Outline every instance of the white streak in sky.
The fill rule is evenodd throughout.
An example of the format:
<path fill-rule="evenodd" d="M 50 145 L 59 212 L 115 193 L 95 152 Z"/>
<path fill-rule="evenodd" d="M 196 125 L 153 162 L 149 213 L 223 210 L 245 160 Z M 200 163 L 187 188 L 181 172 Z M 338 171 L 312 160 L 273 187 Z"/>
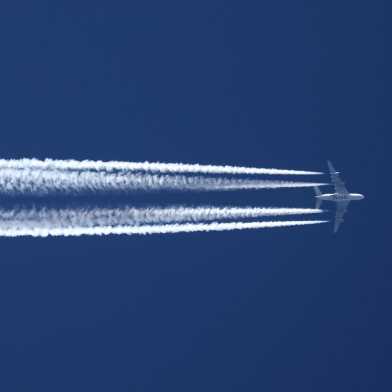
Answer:
<path fill-rule="evenodd" d="M 253 219 L 267 216 L 271 217 L 280 216 L 315 214 L 323 213 L 323 210 L 307 208 L 268 208 L 246 207 L 215 207 L 211 206 L 193 207 L 180 206 L 162 207 L 134 207 L 127 205 L 113 206 L 80 206 L 48 207 L 31 205 L 33 206 L 14 206 L 10 208 L 0 207 L 0 228 L 4 231 L 11 231 L 21 229 L 45 229 L 83 227 L 103 227 L 136 226 L 151 224 L 190 223 L 198 223 L 202 222 L 243 219 Z"/>
<path fill-rule="evenodd" d="M 246 175 L 319 175 L 324 173 L 318 172 L 308 171 L 272 169 L 250 167 L 213 165 L 189 164 L 177 163 L 131 162 L 111 161 L 107 162 L 86 160 L 82 161 L 72 160 L 57 160 L 47 159 L 43 160 L 33 159 L 20 159 L 14 160 L 0 159 L 0 170 L 5 169 L 30 169 L 54 170 L 84 170 L 107 171 L 129 171 L 154 172 L 164 174 L 178 173 L 199 174 L 220 174 L 235 175 L 239 174 Z"/>
<path fill-rule="evenodd" d="M 9 230 L 5 230 L 0 227 L 0 236 L 7 237 L 13 237 L 28 236 L 37 237 L 60 236 L 71 236 L 96 235 L 100 236 L 107 235 L 136 235 L 159 234 L 189 233 L 198 232 L 225 231 L 256 229 L 286 227 L 310 225 L 324 223 L 328 222 L 315 220 L 313 221 L 285 221 L 253 222 L 235 222 L 221 223 L 217 222 L 207 223 L 197 223 L 158 225 L 129 226 L 111 227 L 82 227 L 60 228 L 41 228 L 37 229 L 21 227 L 17 229 Z"/>
<path fill-rule="evenodd" d="M 325 184 L 312 182 L 298 182 L 234 178 L 181 175 L 167 175 L 119 171 L 69 170 L 61 170 L 53 168 L 42 168 L 24 167 L 20 169 L 10 168 L 0 168 L 0 195 L 24 195 L 43 196 L 55 194 L 60 194 L 68 195 L 90 193 L 126 193 L 138 191 L 159 191 L 163 190 L 184 191 L 223 191 L 249 189 L 265 189 L 311 187 L 320 186 Z"/>

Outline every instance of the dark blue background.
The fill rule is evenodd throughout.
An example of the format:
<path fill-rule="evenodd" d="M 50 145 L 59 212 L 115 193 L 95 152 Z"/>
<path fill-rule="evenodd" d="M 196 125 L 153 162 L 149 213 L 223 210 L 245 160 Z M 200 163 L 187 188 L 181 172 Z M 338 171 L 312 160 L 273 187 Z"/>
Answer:
<path fill-rule="evenodd" d="M 386 218 L 390 202 L 388 142 L 384 88 L 386 76 L 384 1 L 371 1 L 140 1 L 40 1 L 2 2 L 0 9 L 0 149 L 2 157 L 24 157 L 215 163 L 316 170 L 324 170 L 327 157 L 334 161 L 352 191 L 365 193 L 366 201 L 352 205 L 339 235 L 333 237 L 331 225 L 260 231 L 140 237 L 25 239 L 0 239 L 0 390 L 9 391 L 391 391 L 391 288 L 390 225 Z M 314 206 L 312 190 L 295 190 L 247 192 L 184 197 L 184 202 L 204 201 L 213 204 Z"/>

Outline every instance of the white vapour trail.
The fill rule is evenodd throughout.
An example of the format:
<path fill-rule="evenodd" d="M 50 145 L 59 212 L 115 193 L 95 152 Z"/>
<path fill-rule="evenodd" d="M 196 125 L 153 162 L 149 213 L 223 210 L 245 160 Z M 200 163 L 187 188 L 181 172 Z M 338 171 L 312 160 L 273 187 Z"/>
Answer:
<path fill-rule="evenodd" d="M 214 207 L 210 206 L 196 207 L 160 207 L 138 208 L 125 205 L 118 207 L 103 206 L 83 207 L 78 206 L 52 207 L 37 207 L 33 205 L 28 206 L 5 208 L 0 208 L 0 228 L 9 231 L 20 229 L 45 229 L 83 227 L 103 227 L 136 226 L 151 224 L 186 223 L 197 223 L 209 221 L 215 221 L 259 218 L 265 216 L 282 216 L 316 214 L 323 213 L 321 209 L 301 208 L 268 208 L 246 207 Z"/>
<path fill-rule="evenodd" d="M 0 172 L 0 194 L 13 195 L 28 194 L 38 196 L 57 194 L 103 193 L 108 192 L 123 192 L 169 190 L 188 191 L 209 191 L 253 189 L 295 188 L 320 186 L 325 184 L 317 183 L 246 179 L 180 175 L 166 175 L 117 171 L 112 172 L 84 170 L 78 171 L 66 171 L 57 169 L 27 168 L 20 169 L 2 168 Z"/>
<path fill-rule="evenodd" d="M 54 169 L 59 170 L 84 170 L 107 171 L 135 171 L 165 173 L 213 174 L 220 174 L 235 175 L 239 174 L 246 175 L 319 175 L 324 173 L 312 171 L 288 170 L 249 167 L 233 166 L 190 164 L 176 163 L 142 162 L 131 162 L 111 161 L 107 162 L 86 160 L 82 161 L 72 160 L 57 160 L 47 159 L 43 160 L 33 159 L 18 159 L 14 160 L 0 159 L 0 170 L 5 169 L 25 169 L 30 168 L 37 169 L 50 170 Z"/>
<path fill-rule="evenodd" d="M 12 237 L 29 236 L 36 237 L 59 236 L 110 235 L 137 235 L 183 233 L 220 231 L 227 231 L 284 227 L 301 226 L 325 223 L 328 221 L 315 220 L 311 221 L 273 221 L 265 222 L 261 221 L 253 222 L 232 222 L 222 223 L 218 222 L 206 223 L 197 223 L 158 225 L 129 226 L 109 227 L 83 227 L 61 228 L 41 228 L 37 229 L 21 227 L 16 229 L 8 230 L 0 227 L 0 236 L 7 237 Z"/>

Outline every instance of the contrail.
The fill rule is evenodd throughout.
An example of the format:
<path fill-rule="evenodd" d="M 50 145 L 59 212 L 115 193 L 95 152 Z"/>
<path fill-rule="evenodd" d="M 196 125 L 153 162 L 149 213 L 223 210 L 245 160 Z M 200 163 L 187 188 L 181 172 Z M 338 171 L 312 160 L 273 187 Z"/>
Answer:
<path fill-rule="evenodd" d="M 100 236 L 107 235 L 138 235 L 184 233 L 221 231 L 227 231 L 285 227 L 311 225 L 325 223 L 328 221 L 315 220 L 313 221 L 275 221 L 265 222 L 261 221 L 255 222 L 236 222 L 222 223 L 218 222 L 206 223 L 198 223 L 158 225 L 129 226 L 111 227 L 83 227 L 61 228 L 38 228 L 38 229 L 22 227 L 10 230 L 0 228 L 0 236 L 7 237 L 15 237 L 28 236 L 37 237 L 60 236 L 71 236 L 96 235 Z"/>
<path fill-rule="evenodd" d="M 187 173 L 192 174 L 219 174 L 236 175 L 240 174 L 245 175 L 319 175 L 324 173 L 313 171 L 286 170 L 236 166 L 208 165 L 176 163 L 142 162 L 131 162 L 111 161 L 107 162 L 87 160 L 80 161 L 74 160 L 57 160 L 47 159 L 43 160 L 33 159 L 18 159 L 14 160 L 0 159 L 0 170 L 5 169 L 31 169 L 54 170 L 83 170 L 106 171 L 126 171 L 155 172 L 163 174 Z"/>
<path fill-rule="evenodd" d="M 0 195 L 29 195 L 36 196 L 59 195 L 69 195 L 91 193 L 95 194 L 106 193 L 126 193 L 138 191 L 160 191 L 164 190 L 181 191 L 223 191 L 249 189 L 265 189 L 311 187 L 321 186 L 326 184 L 311 182 L 298 182 L 234 178 L 181 175 L 169 175 L 123 171 L 99 171 L 83 169 L 79 170 L 62 170 L 55 168 L 36 168 L 28 167 L 17 168 L 0 167 Z"/>
<path fill-rule="evenodd" d="M 269 217 L 282 216 L 316 214 L 322 213 L 323 210 L 307 208 L 268 208 L 246 207 L 215 207 L 211 206 L 193 207 L 180 206 L 158 207 L 133 207 L 128 205 L 110 206 L 89 206 L 69 205 L 52 207 L 32 204 L 34 205 L 15 205 L 8 208 L 4 206 L 0 208 L 0 229 L 11 231 L 19 229 L 49 229 L 83 227 L 101 227 L 138 226 L 152 224 L 197 223 L 212 221 L 234 220 L 239 219 L 251 219 L 269 216 Z"/>

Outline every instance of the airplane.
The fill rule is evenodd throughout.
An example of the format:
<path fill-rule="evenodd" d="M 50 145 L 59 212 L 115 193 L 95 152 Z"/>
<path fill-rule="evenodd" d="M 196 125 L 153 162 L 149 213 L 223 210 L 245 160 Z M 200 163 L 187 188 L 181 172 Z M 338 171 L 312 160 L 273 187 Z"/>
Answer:
<path fill-rule="evenodd" d="M 316 208 L 319 209 L 323 201 L 332 201 L 336 203 L 336 212 L 334 228 L 334 234 L 338 231 L 341 224 L 344 220 L 344 216 L 351 201 L 363 200 L 365 197 L 364 195 L 355 193 L 349 193 L 344 183 L 341 179 L 339 175 L 340 173 L 335 170 L 334 167 L 330 161 L 328 161 L 328 165 L 332 183 L 335 189 L 335 193 L 329 194 L 322 194 L 319 188 L 315 186 L 316 202 Z"/>

